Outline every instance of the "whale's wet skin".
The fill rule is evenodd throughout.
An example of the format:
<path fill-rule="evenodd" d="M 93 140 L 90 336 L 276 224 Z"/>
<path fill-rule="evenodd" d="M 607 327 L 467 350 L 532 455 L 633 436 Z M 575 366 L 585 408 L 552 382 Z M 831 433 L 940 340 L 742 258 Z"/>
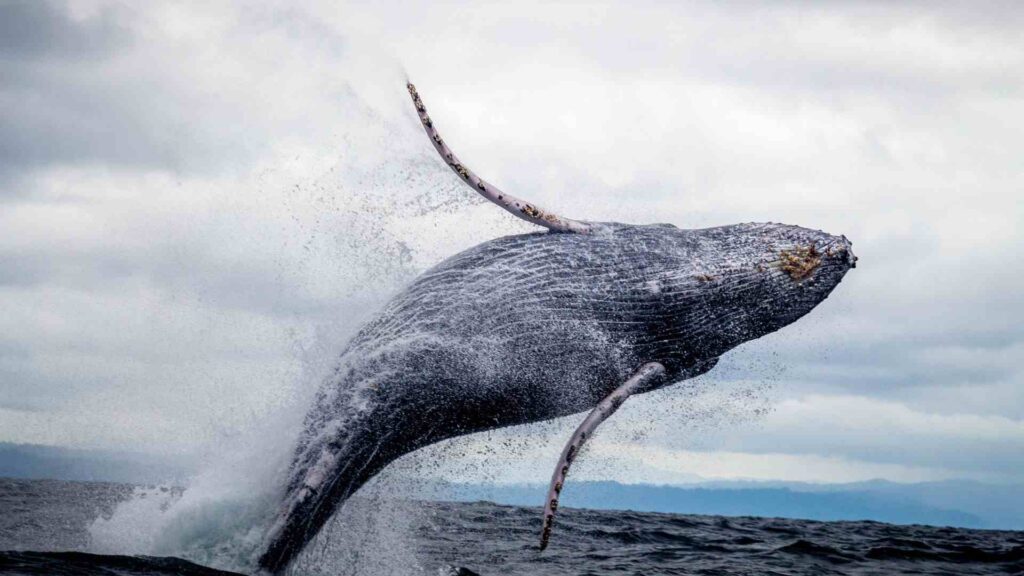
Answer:
<path fill-rule="evenodd" d="M 407 85 L 413 104 L 432 145 L 455 174 L 475 191 L 516 216 L 551 231 L 493 239 L 457 255 L 423 274 L 354 337 L 342 354 L 336 371 L 321 387 L 299 440 L 279 516 L 268 532 L 259 567 L 275 573 L 285 569 L 345 500 L 392 461 L 413 450 L 455 436 L 593 410 L 570 440 L 556 466 L 545 508 L 541 550 L 550 537 L 559 495 L 573 459 L 594 429 L 631 395 L 697 376 L 712 369 L 722 354 L 744 342 L 772 332 L 802 317 L 828 296 L 855 262 L 848 239 L 785 224 L 744 224 L 686 231 L 667 224 L 643 225 L 587 222 L 562 217 L 503 191 L 480 178 L 455 156 L 438 132 L 413 84 Z"/>
<path fill-rule="evenodd" d="M 271 572 L 284 568 L 353 492 L 397 457 L 443 439 L 482 430 L 549 419 L 591 409 L 647 362 L 659 362 L 666 370 L 657 387 L 677 382 L 711 370 L 720 355 L 740 344 L 776 330 L 800 318 L 827 297 L 855 262 L 848 240 L 821 232 L 779 224 L 745 224 L 699 230 L 683 230 L 667 225 L 640 226 L 601 223 L 592 234 L 538 233 L 495 239 L 458 254 L 422 275 L 355 336 L 342 354 L 336 372 L 323 385 L 308 416 L 296 452 L 279 519 L 270 531 L 260 565 Z"/>

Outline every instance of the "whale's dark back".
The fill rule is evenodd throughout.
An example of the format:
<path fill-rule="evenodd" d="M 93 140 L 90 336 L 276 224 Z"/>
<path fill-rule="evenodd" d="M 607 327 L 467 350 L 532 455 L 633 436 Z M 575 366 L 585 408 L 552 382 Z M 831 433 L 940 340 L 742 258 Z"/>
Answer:
<path fill-rule="evenodd" d="M 838 283 L 830 280 L 792 291 L 793 280 L 778 268 L 780 249 L 834 243 L 839 240 L 821 232 L 774 224 L 747 224 L 699 230 L 682 230 L 666 225 L 640 226 L 606 224 L 594 235 L 538 233 L 504 237 L 470 248 L 426 272 L 387 305 L 346 347 L 336 373 L 323 385 L 306 420 L 291 473 L 289 504 L 260 564 L 274 571 L 301 548 L 339 504 L 372 475 L 398 456 L 438 440 L 480 430 L 553 418 L 589 409 L 645 362 L 658 361 L 667 367 L 669 384 L 709 370 L 721 354 L 745 341 L 778 329 L 812 309 Z M 824 260 L 818 276 L 846 272 L 846 260 Z"/>

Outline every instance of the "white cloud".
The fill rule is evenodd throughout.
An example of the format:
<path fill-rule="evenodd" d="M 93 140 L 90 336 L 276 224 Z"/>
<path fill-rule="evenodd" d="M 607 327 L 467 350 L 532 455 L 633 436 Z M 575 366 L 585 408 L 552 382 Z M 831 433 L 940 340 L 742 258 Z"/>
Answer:
<path fill-rule="evenodd" d="M 778 453 L 750 453 L 723 451 L 698 452 L 650 447 L 640 447 L 630 444 L 607 445 L 595 451 L 597 457 L 608 455 L 609 459 L 622 461 L 615 463 L 614 470 L 629 470 L 633 480 L 645 483 L 679 483 L 679 479 L 695 476 L 705 480 L 746 480 L 763 481 L 774 480 L 795 482 L 826 483 L 856 482 L 882 478 L 897 482 L 918 482 L 964 477 L 964 472 L 946 469 L 881 463 L 830 456 Z M 601 468 L 602 473 L 612 467 L 606 465 Z"/>
<path fill-rule="evenodd" d="M 0 47 L 7 115 L 0 128 L 0 440 L 194 451 L 258 423 L 285 398 L 301 398 L 368 311 L 410 276 L 460 249 L 526 227 L 472 198 L 433 156 L 402 90 L 403 71 L 412 75 L 446 138 L 466 162 L 495 183 L 572 217 L 699 226 L 750 220 L 785 221 L 850 235 L 861 262 L 829 301 L 796 325 L 733 353 L 701 387 L 725 387 L 720 395 L 669 394 L 633 400 L 605 430 L 606 445 L 624 449 L 640 431 L 648 443 L 621 465 L 662 478 L 701 476 L 849 480 L 878 475 L 896 479 L 1020 475 L 1021 411 L 1024 406 L 1022 278 L 1019 143 L 1024 135 L 1024 49 L 1017 10 L 967 9 L 931 3 L 721 4 L 711 2 L 568 5 L 455 3 L 441 7 L 319 3 L 238 8 L 226 4 L 150 3 L 144 9 L 92 1 L 45 5 L 27 17 L 51 43 L 11 34 Z M 693 416 L 697 444 L 666 439 L 672 414 Z M 773 385 L 784 399 L 761 421 Z M 612 458 L 594 476 L 619 474 Z M 595 444 L 594 461 L 615 456 Z"/>
<path fill-rule="evenodd" d="M 839 483 L 865 481 L 882 478 L 896 482 L 916 482 L 963 478 L 982 480 L 1005 480 L 1004 476 L 979 471 L 872 461 L 835 455 L 797 454 L 782 452 L 750 452 L 726 450 L 691 450 L 671 447 L 601 432 L 586 447 L 582 455 L 574 464 L 571 475 L 573 481 L 612 480 L 624 483 L 640 483 L 678 485 L 726 480 L 777 481 L 819 483 Z M 528 484 L 545 483 L 551 475 L 564 441 L 572 428 L 566 427 L 564 435 L 523 430 L 470 437 L 427 449 L 401 461 L 393 473 L 465 483 Z M 780 443 L 780 451 L 790 448 Z"/>
<path fill-rule="evenodd" d="M 633 398 L 587 443 L 583 455 L 574 463 L 572 477 L 585 480 L 610 479 L 626 483 L 681 484 L 700 481 L 732 479 L 808 482 L 854 482 L 881 478 L 898 482 L 936 481 L 956 478 L 1003 482 L 1019 479 L 1017 455 L 1024 449 L 1024 421 L 968 413 L 944 415 L 914 410 L 903 404 L 864 397 L 815 395 L 773 400 L 753 383 L 726 384 L 725 389 L 710 381 L 686 390 L 667 390 Z M 488 432 L 445 442 L 407 459 L 399 468 L 408 473 L 460 482 L 532 483 L 546 482 L 566 441 L 583 416 L 573 416 L 548 423 Z"/>
<path fill-rule="evenodd" d="M 919 411 L 899 403 L 863 397 L 814 395 L 779 402 L 760 425 L 739 433 L 724 443 L 724 447 L 755 452 L 774 452 L 784 445 L 787 452 L 802 454 L 828 454 L 865 461 L 958 470 L 965 475 L 973 473 L 1009 477 L 1020 472 L 1014 455 L 1024 451 L 1024 421 L 1003 416 L 948 412 L 941 414 Z"/>

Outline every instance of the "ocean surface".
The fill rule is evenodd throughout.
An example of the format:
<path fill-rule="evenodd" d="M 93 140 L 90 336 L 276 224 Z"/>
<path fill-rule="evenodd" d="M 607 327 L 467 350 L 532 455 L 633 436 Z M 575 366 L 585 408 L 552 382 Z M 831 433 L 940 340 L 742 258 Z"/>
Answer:
<path fill-rule="evenodd" d="M 328 574 L 533 575 L 583 576 L 588 575 L 749 575 L 1024 574 L 1024 532 L 892 525 L 875 522 L 836 522 L 561 509 L 550 548 L 541 555 L 537 549 L 540 509 L 477 503 L 418 502 L 403 501 L 400 526 L 381 531 L 378 526 L 362 545 L 353 545 L 351 537 L 339 538 L 336 546 L 347 550 L 334 554 L 332 538 L 322 539 L 293 572 L 297 574 Z M 134 487 L 120 484 L 0 479 L 0 574 L 194 575 L 203 576 L 234 573 L 201 566 L 182 558 L 135 555 L 94 554 L 90 526 L 96 518 L 110 517 L 119 503 L 139 495 Z M 395 552 L 388 560 L 366 561 L 365 556 L 380 555 L 380 550 Z M 377 533 L 389 539 L 372 554 L 360 548 L 375 548 Z M 147 492 L 151 497 L 173 491 L 154 487 Z M 362 503 L 368 515 L 382 505 Z"/>

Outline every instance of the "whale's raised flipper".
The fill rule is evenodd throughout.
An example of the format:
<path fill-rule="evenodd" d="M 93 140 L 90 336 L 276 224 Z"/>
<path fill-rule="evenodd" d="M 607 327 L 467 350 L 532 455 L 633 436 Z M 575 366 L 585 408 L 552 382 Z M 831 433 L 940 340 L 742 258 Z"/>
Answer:
<path fill-rule="evenodd" d="M 624 383 L 607 396 L 592 410 L 575 431 L 563 450 L 552 477 L 546 499 L 540 545 L 541 552 L 547 547 L 550 538 L 555 513 L 558 506 L 558 499 L 570 466 L 585 442 L 599 425 L 618 409 L 631 394 L 649 390 L 652 385 L 665 374 L 665 367 L 656 361 L 644 365 Z"/>
<path fill-rule="evenodd" d="M 590 223 L 559 216 L 541 208 L 536 204 L 505 193 L 493 185 L 483 180 L 462 163 L 458 159 L 440 136 L 422 101 L 413 84 L 407 82 L 407 88 L 411 96 L 419 118 L 431 142 L 446 164 L 467 184 L 483 196 L 518 217 L 556 232 L 589 233 L 593 231 L 594 225 Z"/>

